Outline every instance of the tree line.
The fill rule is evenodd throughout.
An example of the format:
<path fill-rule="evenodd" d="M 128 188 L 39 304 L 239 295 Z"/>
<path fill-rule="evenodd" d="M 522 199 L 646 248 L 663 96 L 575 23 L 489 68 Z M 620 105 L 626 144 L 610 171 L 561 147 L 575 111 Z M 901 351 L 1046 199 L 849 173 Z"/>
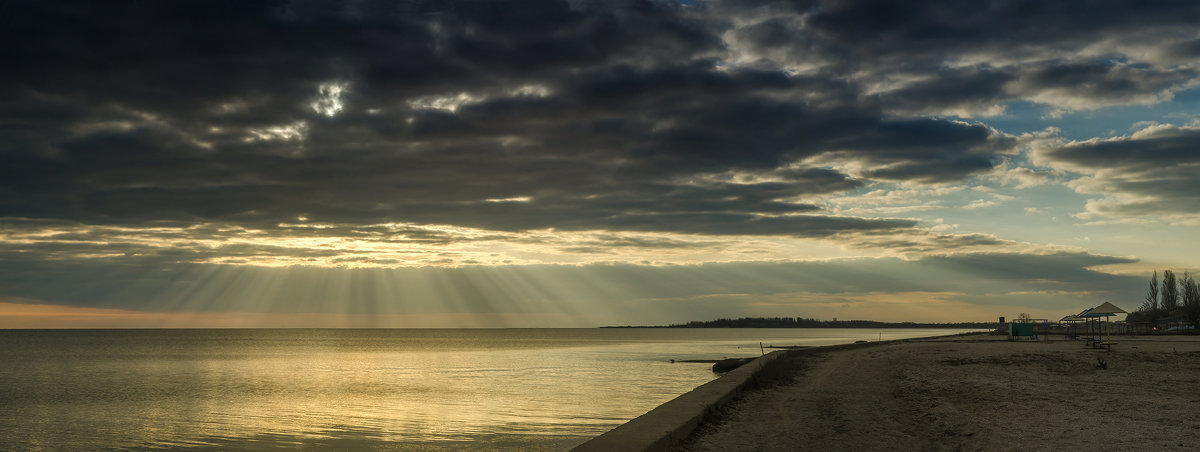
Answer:
<path fill-rule="evenodd" d="M 1160 281 L 1156 270 L 1150 279 L 1144 302 L 1140 305 L 1136 311 L 1127 315 L 1127 322 L 1148 322 L 1155 323 L 1166 320 L 1184 319 L 1193 325 L 1200 325 L 1200 286 L 1189 272 L 1184 272 L 1180 278 L 1172 270 L 1165 270 Z"/>
<path fill-rule="evenodd" d="M 884 322 L 865 320 L 819 320 L 812 318 L 788 317 L 744 317 L 735 319 L 723 318 L 706 321 L 692 321 L 687 323 L 650 327 L 654 328 L 925 328 L 970 329 L 988 329 L 996 327 L 996 323 L 967 322 L 947 323 Z"/>

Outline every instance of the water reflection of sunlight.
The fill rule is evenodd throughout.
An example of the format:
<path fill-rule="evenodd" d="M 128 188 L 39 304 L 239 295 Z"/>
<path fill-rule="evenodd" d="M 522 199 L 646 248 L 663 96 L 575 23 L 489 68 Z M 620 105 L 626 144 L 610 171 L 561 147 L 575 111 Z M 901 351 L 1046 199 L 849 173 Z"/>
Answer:
<path fill-rule="evenodd" d="M 7 408 L 37 422 L 16 424 L 0 415 L 0 427 L 20 426 L 19 435 L 48 439 L 67 449 L 198 446 L 231 449 L 297 448 L 330 450 L 361 449 L 389 446 L 515 449 L 534 446 L 562 450 L 609 429 L 714 378 L 707 365 L 673 364 L 667 360 L 758 355 L 757 342 L 810 345 L 858 340 L 864 332 L 825 330 L 536 329 L 526 330 L 161 330 L 103 333 L 78 339 L 73 348 L 52 340 L 47 351 L 28 350 L 45 371 L 14 380 L 0 373 L 0 382 L 26 398 Z M 50 410 L 39 396 L 71 405 L 71 410 Z M 930 331 L 895 331 L 896 337 L 935 334 Z M 0 437 L 0 450 L 17 437 Z"/>

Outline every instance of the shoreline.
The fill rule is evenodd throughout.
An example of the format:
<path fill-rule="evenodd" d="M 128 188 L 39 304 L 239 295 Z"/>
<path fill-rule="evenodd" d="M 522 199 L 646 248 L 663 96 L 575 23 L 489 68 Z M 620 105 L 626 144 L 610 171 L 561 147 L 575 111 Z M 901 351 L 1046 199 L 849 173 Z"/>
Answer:
<path fill-rule="evenodd" d="M 621 450 L 628 451 L 653 450 L 671 450 L 679 444 L 690 439 L 698 429 L 711 423 L 729 404 L 739 401 L 744 392 L 766 389 L 783 383 L 791 378 L 798 360 L 808 356 L 835 351 L 873 347 L 889 344 L 933 339 L 988 335 L 990 332 L 968 332 L 942 336 L 934 336 L 782 349 L 771 352 L 669 401 L 572 449 L 576 452 Z"/>

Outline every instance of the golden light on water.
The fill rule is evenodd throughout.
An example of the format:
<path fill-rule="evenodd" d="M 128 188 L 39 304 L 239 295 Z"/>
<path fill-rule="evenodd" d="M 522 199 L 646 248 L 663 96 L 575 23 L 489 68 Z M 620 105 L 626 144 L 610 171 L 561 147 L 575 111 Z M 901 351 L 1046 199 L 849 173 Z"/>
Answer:
<path fill-rule="evenodd" d="M 377 447 L 564 450 L 715 378 L 708 365 L 668 361 L 743 354 L 759 341 L 812 345 L 849 342 L 877 332 L 791 329 L 770 331 L 665 329 L 320 330 L 153 330 L 20 332 L 25 347 L 0 351 L 36 365 L 21 368 L 23 379 L 0 373 L 0 379 L 18 396 L 12 406 L 26 422 L 13 423 L 0 442 L 2 449 L 32 438 L 67 449 L 195 446 L 254 450 L 280 447 L 331 450 L 373 449 Z M 889 331 L 888 338 L 929 334 L 931 330 Z M 56 409 L 63 400 L 72 405 L 70 410 Z"/>
<path fill-rule="evenodd" d="M 57 305 L 0 302 L 0 328 L 24 329 L 33 328 L 228 328 L 476 328 L 503 327 L 549 327 L 584 324 L 586 320 L 566 314 L 517 312 L 507 313 L 454 313 L 442 312 L 418 314 L 351 314 L 329 313 L 281 313 L 236 311 L 224 312 L 151 312 L 106 308 L 92 308 Z"/>

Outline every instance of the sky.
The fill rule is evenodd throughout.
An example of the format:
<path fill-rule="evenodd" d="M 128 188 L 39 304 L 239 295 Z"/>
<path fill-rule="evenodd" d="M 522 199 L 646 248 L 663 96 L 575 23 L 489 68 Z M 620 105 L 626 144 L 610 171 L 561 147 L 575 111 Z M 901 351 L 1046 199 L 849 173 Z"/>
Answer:
<path fill-rule="evenodd" d="M 275 1 L 66 2 L 17 0 L 0 3 L 0 327 L 579 327 L 678 323 L 722 317 L 771 316 L 931 322 L 990 321 L 1023 313 L 1053 320 L 1108 301 L 1131 311 L 1140 304 L 1152 271 L 1194 272 L 1200 209 L 1200 3 L 1192 1 L 542 1 Z"/>

